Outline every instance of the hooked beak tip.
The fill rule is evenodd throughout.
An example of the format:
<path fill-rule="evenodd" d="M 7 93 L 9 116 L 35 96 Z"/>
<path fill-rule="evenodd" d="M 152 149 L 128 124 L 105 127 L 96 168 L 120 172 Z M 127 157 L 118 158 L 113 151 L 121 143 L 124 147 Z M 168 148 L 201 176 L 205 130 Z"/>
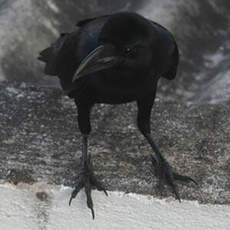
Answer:
<path fill-rule="evenodd" d="M 72 79 L 72 82 L 76 81 L 79 77 L 80 79 L 78 68 Z"/>
<path fill-rule="evenodd" d="M 101 45 L 96 48 L 92 51 L 82 60 L 73 77 L 72 82 L 86 75 L 110 68 L 114 66 L 118 63 L 119 57 L 115 55 L 115 49 L 113 45 L 108 44 L 106 45 Z"/>

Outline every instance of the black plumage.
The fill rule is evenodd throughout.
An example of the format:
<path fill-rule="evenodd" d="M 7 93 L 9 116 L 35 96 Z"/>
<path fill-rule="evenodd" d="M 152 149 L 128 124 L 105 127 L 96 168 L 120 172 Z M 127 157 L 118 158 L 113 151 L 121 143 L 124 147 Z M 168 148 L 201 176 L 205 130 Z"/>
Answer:
<path fill-rule="evenodd" d="M 39 59 L 46 63 L 44 72 L 48 75 L 58 76 L 61 85 L 63 89 L 70 97 L 74 99 L 78 109 L 78 118 L 79 128 L 83 137 L 82 164 L 82 170 L 71 197 L 70 202 L 77 194 L 81 188 L 85 187 L 87 198 L 87 205 L 91 210 L 94 218 L 93 203 L 91 197 L 91 186 L 95 186 L 99 190 L 106 192 L 100 182 L 96 179 L 91 166 L 90 156 L 87 150 L 87 140 L 91 130 L 90 121 L 90 110 L 95 103 L 102 103 L 117 104 L 136 101 L 138 107 L 137 124 L 140 131 L 145 136 L 155 153 L 155 156 L 151 156 L 153 166 L 156 170 L 159 177 L 160 182 L 164 181 L 171 187 L 176 196 L 176 198 L 180 200 L 176 185 L 174 180 L 191 181 L 196 182 L 189 177 L 174 173 L 169 164 L 158 149 L 151 135 L 150 126 L 150 116 L 156 93 L 158 79 L 162 77 L 172 80 L 176 75 L 179 58 L 178 50 L 176 42 L 173 36 L 166 28 L 135 13 L 124 12 L 85 20 L 78 22 L 76 31 L 69 33 L 61 34 L 60 38 L 49 47 L 40 53 Z"/>

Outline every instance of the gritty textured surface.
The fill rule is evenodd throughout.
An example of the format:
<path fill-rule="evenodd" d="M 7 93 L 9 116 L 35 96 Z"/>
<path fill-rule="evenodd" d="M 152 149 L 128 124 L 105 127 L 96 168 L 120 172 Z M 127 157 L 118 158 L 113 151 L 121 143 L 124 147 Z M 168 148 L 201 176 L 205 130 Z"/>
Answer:
<path fill-rule="evenodd" d="M 77 125 L 77 111 L 73 102 L 58 89 L 46 88 L 28 87 L 24 84 L 9 84 L 1 83 L 0 89 L 0 177 L 16 183 L 21 182 L 31 183 L 41 181 L 52 184 L 62 184 L 74 187 L 74 179 L 79 171 L 81 152 L 81 138 Z M 230 156 L 229 152 L 230 142 L 230 121 L 229 117 L 230 111 L 229 106 L 221 105 L 181 105 L 157 100 L 152 113 L 152 132 L 156 142 L 162 152 L 177 172 L 191 176 L 199 183 L 199 188 L 192 184 L 185 185 L 179 184 L 179 189 L 182 199 L 196 200 L 206 203 L 228 204 L 230 199 Z M 92 133 L 90 137 L 89 146 L 96 175 L 110 191 L 115 190 L 137 193 L 148 194 L 159 197 L 159 192 L 157 188 L 157 180 L 152 171 L 150 159 L 151 149 L 136 128 L 135 122 L 136 118 L 136 105 L 132 103 L 118 106 L 96 105 L 92 112 Z M 164 198 L 172 194 L 166 188 L 163 193 Z"/>
<path fill-rule="evenodd" d="M 71 192 L 71 188 L 60 186 L 51 186 L 43 184 L 36 184 L 29 186 L 25 184 L 21 184 L 16 187 L 8 184 L 0 184 L 0 194 L 1 204 L 0 208 L 1 228 L 5 230 L 10 230 L 14 229 L 21 230 L 61 230 L 65 229 L 72 230 L 84 230 L 88 229 L 97 230 L 125 230 L 129 229 L 138 230 L 142 229 L 147 230 L 160 230 L 164 229 L 171 230 L 202 230 L 206 229 L 211 230 L 225 230 L 229 229 L 230 221 L 230 207 L 223 205 L 201 205 L 197 202 L 189 201 L 183 201 L 180 203 L 172 199 L 159 200 L 149 195 L 146 196 L 134 194 L 125 194 L 121 192 L 109 192 L 109 198 L 102 193 L 97 191 L 93 191 L 93 196 L 96 215 L 95 220 L 92 220 L 91 214 L 85 203 L 86 198 L 84 192 L 80 192 L 69 208 L 68 203 L 68 199 Z M 45 194 L 46 199 L 42 200 L 37 197 L 40 193 Z"/>

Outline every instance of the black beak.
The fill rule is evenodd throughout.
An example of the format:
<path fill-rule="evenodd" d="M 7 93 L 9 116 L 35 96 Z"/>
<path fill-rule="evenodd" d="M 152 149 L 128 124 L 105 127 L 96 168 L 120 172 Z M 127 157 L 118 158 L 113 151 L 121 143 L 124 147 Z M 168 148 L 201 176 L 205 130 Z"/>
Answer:
<path fill-rule="evenodd" d="M 113 67 L 118 64 L 120 58 L 119 57 L 115 55 L 115 47 L 111 45 L 100 45 L 88 54 L 81 62 L 72 80 L 74 82 L 76 79 L 89 74 Z"/>

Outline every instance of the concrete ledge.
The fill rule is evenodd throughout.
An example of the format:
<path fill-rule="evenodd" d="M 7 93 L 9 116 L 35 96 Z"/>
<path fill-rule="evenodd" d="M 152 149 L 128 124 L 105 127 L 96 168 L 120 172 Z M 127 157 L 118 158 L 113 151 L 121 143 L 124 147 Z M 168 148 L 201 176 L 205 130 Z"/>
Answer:
<path fill-rule="evenodd" d="M 109 198 L 102 193 L 97 191 L 93 191 L 94 204 L 96 215 L 95 220 L 92 220 L 90 211 L 86 206 L 86 198 L 84 192 L 80 192 L 69 208 L 68 201 L 71 192 L 70 188 L 62 186 L 54 186 L 37 183 L 30 185 L 21 183 L 16 186 L 5 184 L 0 184 L 0 192 L 1 204 L 0 208 L 1 228 L 5 230 L 10 230 L 14 229 L 21 230 L 35 230 L 42 229 L 51 230 L 76 229 L 83 230 L 87 229 L 102 230 L 112 229 L 113 230 L 125 230 L 129 229 L 138 230 L 143 229 L 147 230 L 154 229 L 181 230 L 187 229 L 188 230 L 206 229 L 213 230 L 227 230 L 230 224 L 230 207 L 225 205 L 199 205 L 198 202 L 190 201 L 183 201 L 180 203 L 172 199 L 165 199 L 161 200 L 154 198 L 150 195 L 146 196 L 134 194 L 126 194 L 122 192 L 109 192 Z"/>
<path fill-rule="evenodd" d="M 24 182 L 28 183 L 41 182 L 52 184 L 73 186 L 75 176 L 79 169 L 81 152 L 81 138 L 77 127 L 76 116 L 77 112 L 74 103 L 59 90 L 51 88 L 39 88 L 22 84 L 5 84 L 0 84 L 0 177 L 5 180 L 9 180 L 15 183 Z M 179 184 L 180 193 L 183 199 L 194 200 L 205 203 L 229 204 L 230 196 L 230 118 L 230 111 L 229 106 L 221 105 L 181 105 L 158 100 L 152 113 L 152 132 L 159 147 L 173 167 L 180 173 L 190 175 L 199 182 L 199 188 L 191 184 L 185 185 Z M 153 195 L 155 197 L 160 197 L 156 188 L 157 181 L 152 171 L 149 155 L 151 150 L 144 139 L 135 127 L 136 113 L 136 104 L 131 104 L 117 106 L 97 105 L 92 114 L 92 124 L 93 130 L 90 140 L 89 150 L 92 154 L 92 158 L 96 174 L 105 185 L 109 191 L 120 191 Z M 171 191 L 165 190 L 163 197 L 171 196 Z"/>

